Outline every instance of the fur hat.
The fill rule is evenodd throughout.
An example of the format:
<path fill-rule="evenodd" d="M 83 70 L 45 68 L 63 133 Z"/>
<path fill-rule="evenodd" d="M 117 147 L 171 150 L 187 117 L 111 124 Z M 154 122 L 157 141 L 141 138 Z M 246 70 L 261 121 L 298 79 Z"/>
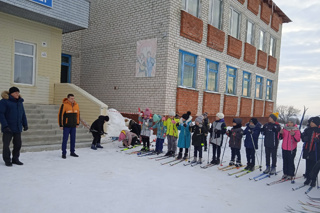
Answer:
<path fill-rule="evenodd" d="M 220 112 L 215 115 L 220 119 L 223 119 L 224 118 L 224 114 Z"/>
<path fill-rule="evenodd" d="M 146 108 L 144 112 L 144 115 L 148 117 L 150 117 L 151 111 L 149 108 Z"/>
<path fill-rule="evenodd" d="M 320 125 L 320 118 L 318 117 L 312 117 L 310 120 L 310 124 L 311 122 L 315 124 L 317 124 L 315 125 L 319 127 Z"/>
<path fill-rule="evenodd" d="M 175 116 L 177 114 L 173 111 L 170 111 L 169 114 L 169 116 Z"/>
<path fill-rule="evenodd" d="M 11 94 L 15 92 L 19 92 L 20 94 L 20 90 L 16 87 L 11 87 L 9 90 L 9 94 Z"/>
<path fill-rule="evenodd" d="M 198 122 L 200 125 L 203 121 L 203 116 L 201 115 L 199 116 L 195 119 L 195 122 Z"/>
<path fill-rule="evenodd" d="M 270 117 L 276 122 L 279 116 L 279 114 L 280 113 L 277 112 L 270 114 L 269 118 Z"/>
<path fill-rule="evenodd" d="M 188 120 L 191 114 L 191 113 L 189 110 L 187 113 L 182 115 L 182 118 L 186 120 Z"/>
<path fill-rule="evenodd" d="M 255 126 L 258 122 L 257 118 L 253 118 L 255 117 L 251 118 L 249 122 L 252 122 Z"/>

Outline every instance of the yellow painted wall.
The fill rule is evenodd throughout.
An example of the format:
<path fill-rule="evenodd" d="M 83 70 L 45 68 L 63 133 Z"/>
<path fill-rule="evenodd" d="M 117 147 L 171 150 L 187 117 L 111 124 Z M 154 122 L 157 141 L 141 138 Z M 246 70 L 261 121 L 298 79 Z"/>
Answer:
<path fill-rule="evenodd" d="M 17 86 L 20 90 L 22 96 L 25 100 L 25 103 L 53 104 L 54 100 L 54 84 L 60 82 L 61 58 L 62 29 L 54 28 L 49 26 L 10 15 L 0 12 L 0 87 L 0 91 L 7 90 L 12 86 Z M 13 76 L 14 72 L 14 45 L 16 40 L 25 42 L 35 44 L 36 48 L 35 73 L 35 84 L 32 86 L 28 85 L 16 84 L 13 82 L 14 78 Z M 47 57 L 41 57 L 41 52 L 47 52 Z M 42 42 L 47 42 L 47 47 L 42 47 Z"/>

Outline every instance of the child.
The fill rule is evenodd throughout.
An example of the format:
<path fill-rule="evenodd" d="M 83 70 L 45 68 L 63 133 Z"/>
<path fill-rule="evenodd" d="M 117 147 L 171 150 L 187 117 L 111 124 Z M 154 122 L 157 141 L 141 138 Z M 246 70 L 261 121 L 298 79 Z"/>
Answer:
<path fill-rule="evenodd" d="M 189 110 L 186 114 L 183 114 L 179 125 L 179 123 L 177 123 L 178 130 L 180 130 L 180 132 L 178 141 L 179 153 L 177 159 L 181 159 L 182 157 L 183 148 L 185 148 L 185 151 L 183 159 L 187 159 L 188 157 L 188 150 L 190 146 L 191 139 L 191 135 L 189 127 L 192 122 L 192 118 L 191 113 Z"/>
<path fill-rule="evenodd" d="M 263 173 L 267 174 L 268 172 L 272 175 L 276 173 L 277 154 L 277 150 L 279 142 L 279 136 L 281 128 L 280 124 L 277 121 L 279 114 L 278 112 L 270 114 L 270 115 L 268 119 L 268 123 L 265 124 L 262 129 L 261 133 L 265 136 L 264 141 L 265 150 L 266 156 L 266 169 Z M 270 157 L 272 157 L 272 164 L 270 168 L 270 165 Z"/>
<path fill-rule="evenodd" d="M 167 128 L 166 134 L 168 143 L 168 151 L 165 156 L 175 156 L 175 151 L 176 153 L 177 146 L 178 130 L 176 124 L 179 124 L 179 119 L 174 117 L 176 116 L 176 114 L 175 112 L 171 112 L 169 113 L 169 117 L 164 123 L 164 124 Z"/>
<path fill-rule="evenodd" d="M 167 130 L 167 128 L 168 127 L 164 126 L 165 117 L 161 117 L 160 115 L 156 115 L 156 113 L 153 117 L 153 121 L 156 122 L 154 126 L 152 128 L 157 130 L 156 148 L 155 151 L 157 155 L 163 152 L 163 145 L 165 137 L 165 134 Z"/>
<path fill-rule="evenodd" d="M 288 122 L 285 126 L 280 132 L 280 136 L 283 140 L 282 145 L 283 168 L 283 174 L 282 179 L 286 179 L 290 180 L 293 178 L 295 171 L 294 159 L 296 155 L 297 148 L 297 144 L 300 140 L 301 136 L 300 132 L 296 124 L 296 119 L 294 118 L 290 118 Z"/>
<path fill-rule="evenodd" d="M 141 125 L 141 136 L 140 136 L 143 143 L 143 148 L 140 150 L 143 151 L 149 151 L 150 147 L 150 138 L 151 132 L 150 127 L 152 127 L 153 120 L 151 118 L 151 112 L 149 108 L 146 108 L 146 109 L 143 114 L 140 114 L 139 119 L 139 120 L 142 124 Z"/>
<path fill-rule="evenodd" d="M 233 121 L 233 127 L 232 129 L 227 131 L 227 134 L 230 138 L 229 142 L 229 146 L 231 149 L 231 160 L 229 164 L 231 166 L 236 165 L 234 166 L 239 167 L 241 167 L 242 166 L 241 161 L 241 156 L 240 152 L 242 139 L 243 134 L 242 125 L 242 120 L 239 118 L 234 118 Z M 235 158 L 237 155 L 237 160 L 235 165 L 235 163 Z"/>
<path fill-rule="evenodd" d="M 312 117 L 310 120 L 310 127 L 307 128 L 303 133 L 303 141 L 305 141 L 305 143 L 303 149 L 303 158 L 306 159 L 306 171 L 305 176 L 307 179 L 304 183 L 305 185 L 309 185 L 309 184 L 314 187 L 316 184 L 316 180 L 318 172 L 319 165 L 316 166 L 317 162 L 319 162 L 320 158 L 320 118 L 318 117 Z"/>
<path fill-rule="evenodd" d="M 195 119 L 195 126 L 192 126 L 192 133 L 193 131 L 192 140 L 192 144 L 194 147 L 194 158 L 192 162 L 190 163 L 196 163 L 201 164 L 202 162 L 202 148 L 204 141 L 205 136 L 207 133 L 207 127 L 202 124 L 203 122 L 203 118 L 204 117 L 200 116 Z M 199 161 L 197 161 L 197 154 L 199 151 Z"/>
<path fill-rule="evenodd" d="M 210 129 L 210 143 L 212 144 L 213 150 L 213 154 L 211 164 L 218 165 L 216 164 L 220 164 L 220 161 L 221 147 L 223 143 L 223 136 L 226 132 L 226 125 L 224 121 L 224 114 L 222 113 L 217 113 L 216 116 L 216 121 L 213 122 Z"/>
<path fill-rule="evenodd" d="M 125 119 L 125 124 L 128 128 L 130 131 L 131 132 L 136 134 L 137 136 L 137 138 L 133 141 L 132 141 L 131 145 L 133 146 L 137 144 L 139 144 L 140 146 L 141 142 L 139 140 L 140 135 L 141 131 L 141 126 L 133 120 L 131 119 Z"/>
<path fill-rule="evenodd" d="M 203 126 L 208 130 L 210 129 L 209 124 L 208 114 L 206 111 L 203 115 Z M 207 137 L 208 133 L 207 132 L 204 138 L 204 150 L 206 153 L 207 149 Z"/>
<path fill-rule="evenodd" d="M 249 123 L 246 124 L 246 128 L 243 133 L 245 135 L 245 139 L 244 144 L 246 149 L 247 165 L 245 168 L 247 170 L 253 171 L 255 167 L 255 153 L 258 148 L 258 140 L 260 133 L 262 124 L 258 122 L 259 121 L 255 118 L 251 118 L 249 122 Z"/>
<path fill-rule="evenodd" d="M 126 130 L 122 130 L 119 136 L 119 139 L 118 140 L 123 142 L 124 146 L 130 148 L 134 147 L 133 146 L 132 142 L 136 140 L 138 136 L 134 133 L 130 132 Z"/>
<path fill-rule="evenodd" d="M 105 134 L 104 129 L 103 127 L 104 123 L 109 121 L 109 117 L 107 116 L 99 116 L 98 119 L 93 122 L 90 128 L 90 132 L 91 132 L 93 137 L 93 141 L 90 149 L 97 150 L 97 148 L 103 148 L 100 143 L 101 139 L 101 135 Z"/>

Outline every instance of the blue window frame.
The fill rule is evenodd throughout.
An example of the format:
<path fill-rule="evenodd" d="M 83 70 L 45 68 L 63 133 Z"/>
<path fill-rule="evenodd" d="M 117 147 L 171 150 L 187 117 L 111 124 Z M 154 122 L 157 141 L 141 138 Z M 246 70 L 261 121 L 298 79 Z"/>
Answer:
<path fill-rule="evenodd" d="M 266 99 L 268 100 L 272 100 L 272 91 L 273 81 L 269 79 L 267 79 L 266 86 Z"/>
<path fill-rule="evenodd" d="M 257 76 L 256 79 L 255 95 L 255 99 L 256 98 L 262 99 L 263 87 L 263 77 Z"/>
<path fill-rule="evenodd" d="M 246 97 L 250 97 L 251 93 L 250 90 L 251 92 L 251 73 L 244 71 L 243 70 L 243 75 L 242 90 L 242 95 Z"/>
<path fill-rule="evenodd" d="M 218 91 L 218 73 L 219 63 L 208 59 L 206 59 L 206 90 L 213 91 Z"/>
<path fill-rule="evenodd" d="M 236 81 L 237 69 L 233 67 L 227 65 L 227 71 L 226 88 L 226 93 L 228 94 L 232 94 L 236 95 Z"/>
<path fill-rule="evenodd" d="M 60 82 L 63 83 L 71 83 L 71 55 L 63 54 L 62 53 L 61 60 L 61 71 Z"/>
<path fill-rule="evenodd" d="M 197 63 L 197 55 L 181 50 L 179 50 L 179 59 L 178 82 L 178 86 L 183 86 L 187 87 L 194 88 L 196 87 L 196 83 Z"/>

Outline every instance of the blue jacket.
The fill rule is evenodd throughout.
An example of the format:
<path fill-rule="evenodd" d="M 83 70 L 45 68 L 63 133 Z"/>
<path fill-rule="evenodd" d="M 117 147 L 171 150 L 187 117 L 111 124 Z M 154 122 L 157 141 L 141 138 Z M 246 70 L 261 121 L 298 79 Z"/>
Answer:
<path fill-rule="evenodd" d="M 258 141 L 261 130 L 262 124 L 258 122 L 255 126 L 256 127 L 250 127 L 249 123 L 246 124 L 246 127 L 244 131 L 245 139 L 244 144 L 246 148 L 254 149 L 258 149 Z M 254 144 L 255 147 L 253 147 L 253 146 L 252 140 L 253 138 Z M 252 136 L 252 138 L 251 139 L 251 134 Z M 250 131 L 251 129 L 251 133 Z"/>
<path fill-rule="evenodd" d="M 191 139 L 191 135 L 190 130 L 189 128 L 192 121 L 192 117 L 190 115 L 190 117 L 187 121 L 183 122 L 180 122 L 180 125 L 176 128 L 179 130 L 180 130 L 178 141 L 178 145 L 176 145 L 180 148 L 188 148 L 190 147 Z M 184 127 L 184 124 L 186 124 L 186 127 Z"/>
<path fill-rule="evenodd" d="M 14 133 L 18 133 L 22 132 L 22 126 L 27 127 L 28 126 L 24 108 L 23 104 L 24 100 L 21 97 L 17 100 L 10 95 L 9 96 L 9 92 L 5 91 L 1 94 L 2 98 L 0 101 L 0 117 L 1 129 L 3 133 L 4 128 L 9 127 L 12 132 Z"/>
<path fill-rule="evenodd" d="M 164 122 L 163 121 L 159 121 L 151 128 L 156 129 L 157 129 L 157 138 L 162 139 L 166 138 L 164 136 L 165 132 L 166 134 L 167 129 L 167 128 L 168 127 L 164 126 Z"/>

